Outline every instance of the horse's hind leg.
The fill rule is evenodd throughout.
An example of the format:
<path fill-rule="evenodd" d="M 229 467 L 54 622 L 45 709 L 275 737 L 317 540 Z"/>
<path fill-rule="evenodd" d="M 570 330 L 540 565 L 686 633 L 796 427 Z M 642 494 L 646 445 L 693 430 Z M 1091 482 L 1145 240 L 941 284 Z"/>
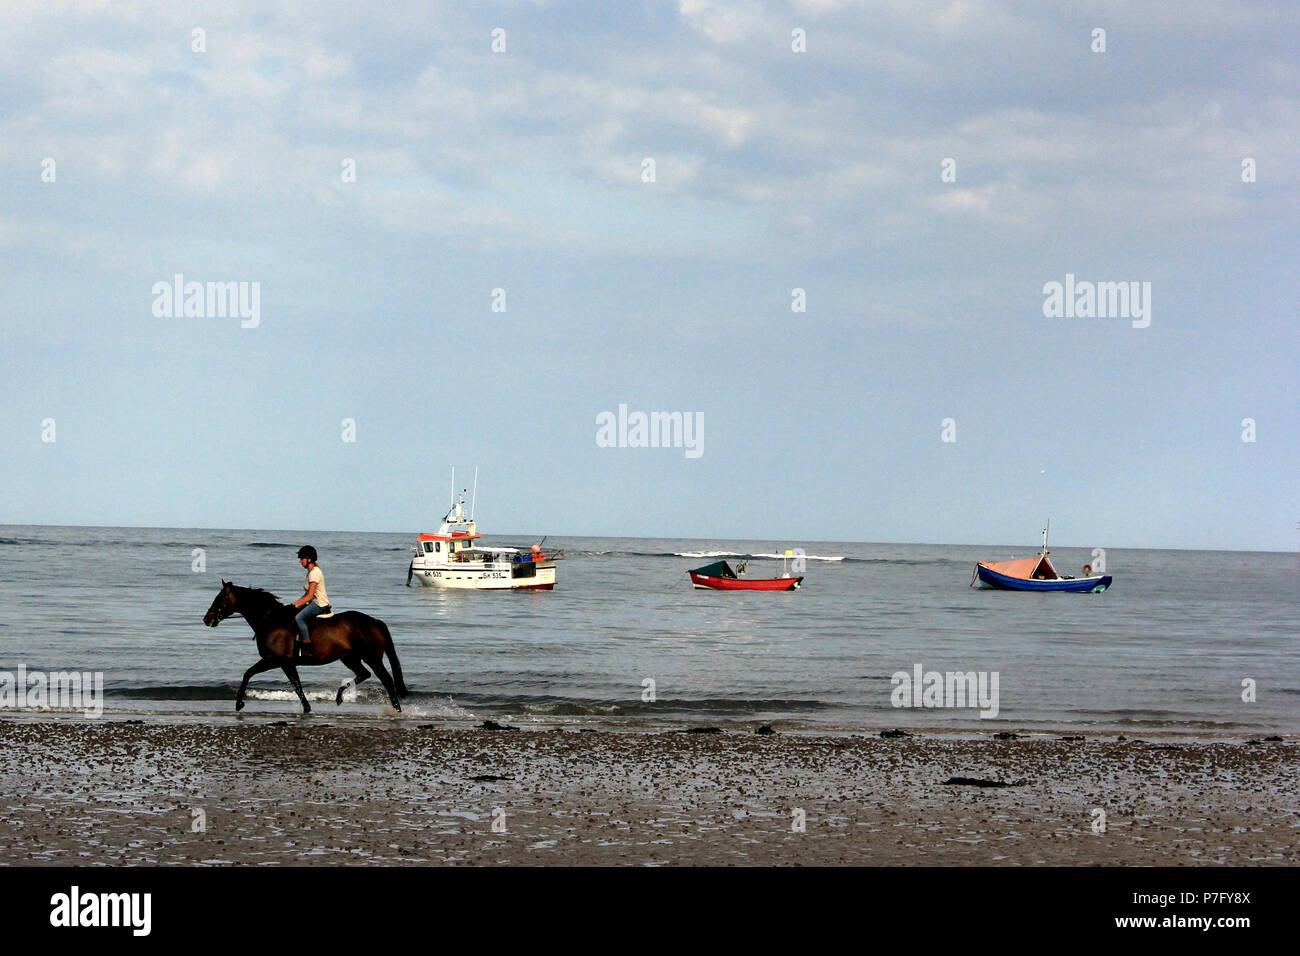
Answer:
<path fill-rule="evenodd" d="M 380 678 L 390 698 L 391 703 L 395 710 L 401 711 L 401 706 L 393 679 L 387 670 L 380 654 L 377 654 L 367 662 L 371 668 Z"/>
<path fill-rule="evenodd" d="M 354 687 L 368 678 L 370 674 L 357 656 L 351 655 L 341 659 L 345 665 L 351 669 L 355 676 L 345 680 L 341 683 L 336 696 L 336 705 L 341 705 L 345 691 L 350 686 Z"/>
<path fill-rule="evenodd" d="M 284 663 L 280 666 L 290 681 L 302 704 L 304 713 L 309 713 L 311 709 L 310 705 L 304 693 L 298 674 L 296 666 L 291 663 Z"/>

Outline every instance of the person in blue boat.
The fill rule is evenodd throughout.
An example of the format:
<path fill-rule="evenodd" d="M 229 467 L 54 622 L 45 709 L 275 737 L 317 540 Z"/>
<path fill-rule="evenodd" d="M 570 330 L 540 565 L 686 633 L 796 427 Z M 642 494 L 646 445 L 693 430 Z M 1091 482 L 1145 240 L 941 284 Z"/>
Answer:
<path fill-rule="evenodd" d="M 318 554 L 314 546 L 306 545 L 299 549 L 298 554 L 299 564 L 308 571 L 303 595 L 292 604 L 297 610 L 295 620 L 302 646 L 307 647 L 311 644 L 308 627 L 310 620 L 323 613 L 329 613 L 331 609 L 325 585 L 323 572 L 317 563 Z"/>

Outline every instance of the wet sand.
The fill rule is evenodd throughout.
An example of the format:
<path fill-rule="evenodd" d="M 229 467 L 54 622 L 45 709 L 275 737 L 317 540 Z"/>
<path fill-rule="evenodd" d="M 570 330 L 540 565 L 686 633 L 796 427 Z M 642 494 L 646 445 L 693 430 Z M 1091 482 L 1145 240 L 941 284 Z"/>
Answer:
<path fill-rule="evenodd" d="M 774 734 L 661 732 L 499 731 L 380 721 L 364 727 L 302 719 L 212 722 L 0 719 L 0 864 L 296 864 L 894 865 L 1031 864 L 1135 865 L 1294 864 L 1300 857 L 1300 743 L 1278 742 L 1025 738 Z M 992 780 L 1016 786 L 944 785 L 952 777 Z M 1106 832 L 1094 833 L 1095 807 L 1105 810 Z"/>

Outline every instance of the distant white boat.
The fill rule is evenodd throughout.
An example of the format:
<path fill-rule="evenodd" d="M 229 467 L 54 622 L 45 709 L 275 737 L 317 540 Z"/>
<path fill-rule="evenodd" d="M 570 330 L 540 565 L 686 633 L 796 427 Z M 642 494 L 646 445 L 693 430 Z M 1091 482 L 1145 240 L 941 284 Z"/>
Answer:
<path fill-rule="evenodd" d="M 563 551 L 545 552 L 540 542 L 527 549 L 479 545 L 483 536 L 477 533 L 473 512 L 467 518 L 464 508 L 464 494 L 453 494 L 453 503 L 436 534 L 419 534 L 408 571 L 407 586 L 413 578 L 422 585 L 442 588 L 496 590 L 552 590 L 556 582 L 556 562 L 564 557 Z"/>

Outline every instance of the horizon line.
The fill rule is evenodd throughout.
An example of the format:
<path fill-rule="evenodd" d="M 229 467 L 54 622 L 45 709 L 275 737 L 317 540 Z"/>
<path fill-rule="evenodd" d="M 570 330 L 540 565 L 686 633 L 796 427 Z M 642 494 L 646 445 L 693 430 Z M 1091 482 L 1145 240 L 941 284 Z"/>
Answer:
<path fill-rule="evenodd" d="M 69 529 L 86 528 L 132 530 L 287 532 L 307 534 L 383 534 L 388 535 L 420 533 L 406 531 L 331 529 L 214 527 L 208 526 L 64 524 L 0 523 L 0 527 L 19 528 L 60 528 Z M 1016 547 L 1009 544 L 982 542 L 890 541 L 864 541 L 837 539 L 803 539 L 811 542 L 832 544 L 978 547 Z M 771 542 L 777 538 L 649 536 L 645 535 L 604 535 L 557 533 L 547 533 L 547 537 L 622 538 L 640 540 Z M 1107 550 L 1174 551 L 1213 553 L 1264 554 L 1295 554 L 1299 552 L 1288 550 L 1213 548 L 1144 547 L 1123 545 L 1107 546 Z M 491 537 L 530 537 L 520 532 L 493 532 Z M 1089 546 L 1064 544 L 1061 548 L 1085 548 Z"/>

